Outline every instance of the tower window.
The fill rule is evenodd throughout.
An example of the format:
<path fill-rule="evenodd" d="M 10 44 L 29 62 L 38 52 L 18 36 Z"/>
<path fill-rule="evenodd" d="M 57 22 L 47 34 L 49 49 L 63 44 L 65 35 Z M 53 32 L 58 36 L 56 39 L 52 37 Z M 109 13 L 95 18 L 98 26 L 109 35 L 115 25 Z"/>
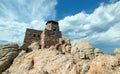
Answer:
<path fill-rule="evenodd" d="M 33 37 L 37 36 L 35 35 L 37 34 L 33 34 Z"/>
<path fill-rule="evenodd" d="M 56 31 L 55 27 L 53 30 L 54 31 Z"/>
<path fill-rule="evenodd" d="M 57 27 L 56 29 L 56 26 L 53 26 L 53 31 L 56 31 Z"/>

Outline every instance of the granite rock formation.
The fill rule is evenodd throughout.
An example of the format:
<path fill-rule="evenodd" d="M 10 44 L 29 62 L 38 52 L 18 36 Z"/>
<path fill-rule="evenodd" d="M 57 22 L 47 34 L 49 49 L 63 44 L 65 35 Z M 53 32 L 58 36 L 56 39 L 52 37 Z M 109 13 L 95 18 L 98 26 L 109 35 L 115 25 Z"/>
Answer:
<path fill-rule="evenodd" d="M 9 67 L 12 63 L 14 59 L 19 53 L 18 46 L 19 48 L 18 44 L 11 43 L 7 43 L 9 44 L 6 44 L 2 46 L 0 46 L 0 73 Z"/>
<path fill-rule="evenodd" d="M 120 48 L 116 48 L 115 47 L 114 52 L 115 55 L 120 57 Z"/>
<path fill-rule="evenodd" d="M 87 72 L 90 74 L 120 74 L 120 58 L 116 57 L 118 56 L 102 55 L 104 56 L 99 56 L 97 57 L 93 60 L 92 60 L 89 71 Z"/>
<path fill-rule="evenodd" d="M 39 49 L 37 43 L 34 43 L 31 45 L 30 46 L 32 50 L 31 52 L 26 53 L 26 51 L 22 50 L 21 51 L 19 54 L 14 60 L 12 64 L 7 70 L 1 73 L 4 74 L 119 74 L 120 72 L 120 57 L 116 56 L 106 55 L 101 52 L 100 49 L 96 48 L 93 47 L 90 43 L 84 42 L 79 42 L 81 43 L 76 43 L 71 45 L 67 45 L 64 49 L 65 49 L 65 53 L 63 55 L 63 52 L 59 50 L 56 49 L 55 46 L 51 46 L 50 48 Z M 89 57 L 88 58 L 84 57 L 85 58 L 81 58 L 81 50 L 84 49 L 83 51 L 85 51 L 85 54 L 87 57 L 86 53 L 89 53 L 90 55 L 91 51 L 93 56 L 94 53 L 94 58 L 90 59 L 87 59 L 92 56 L 87 56 Z M 15 46 L 17 47 L 14 47 L 17 51 L 18 47 L 19 46 Z M 90 50 L 90 52 L 86 52 Z M 0 68 L 0 69 L 4 69 L 2 68 Z M 10 64 L 5 64 L 8 65 Z M 11 47 L 13 47 L 12 45 Z M 92 51 L 91 50 L 92 48 Z"/>
<path fill-rule="evenodd" d="M 100 55 L 104 55 L 103 54 L 102 50 L 101 52 L 100 49 L 96 48 L 93 47 L 90 43 L 86 42 L 81 42 L 73 44 L 71 50 L 71 54 L 76 55 L 76 54 L 79 55 L 79 58 L 84 59 L 90 59 L 91 60 Z"/>
<path fill-rule="evenodd" d="M 94 51 L 94 53 L 95 57 L 100 56 L 104 54 L 99 48 L 95 48 Z"/>

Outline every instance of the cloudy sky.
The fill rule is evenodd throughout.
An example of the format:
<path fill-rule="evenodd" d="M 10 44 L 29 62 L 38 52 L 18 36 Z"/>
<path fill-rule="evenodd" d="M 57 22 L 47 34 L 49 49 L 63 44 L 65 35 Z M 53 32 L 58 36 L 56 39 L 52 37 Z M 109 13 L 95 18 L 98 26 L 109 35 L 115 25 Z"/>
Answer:
<path fill-rule="evenodd" d="M 51 20 L 55 20 L 59 22 L 60 29 L 62 32 L 64 37 L 69 37 L 72 43 L 77 42 L 83 41 L 85 42 L 89 42 L 95 46 L 93 47 L 97 47 L 99 48 L 106 53 L 112 53 L 114 48 L 120 48 L 120 0 L 0 0 L 0 43 L 9 42 L 15 42 L 21 44 L 22 44 L 24 37 L 24 35 L 26 28 L 30 28 L 34 29 L 43 30 L 45 26 L 46 21 Z"/>

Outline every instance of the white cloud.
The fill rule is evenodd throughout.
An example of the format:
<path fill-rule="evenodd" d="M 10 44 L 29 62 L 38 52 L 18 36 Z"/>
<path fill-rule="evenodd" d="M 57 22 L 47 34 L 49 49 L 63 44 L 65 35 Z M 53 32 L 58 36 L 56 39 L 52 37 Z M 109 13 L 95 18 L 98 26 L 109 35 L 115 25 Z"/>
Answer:
<path fill-rule="evenodd" d="M 102 49 L 102 52 L 103 50 L 105 54 L 106 53 L 113 54 L 113 49 L 116 48 L 120 48 L 120 19 L 119 15 L 120 17 L 120 1 L 116 2 L 109 4 L 106 5 L 102 4 L 97 8 L 92 12 L 94 13 L 88 14 L 84 12 L 81 12 L 77 14 L 70 16 L 68 16 L 63 19 L 59 21 L 60 27 L 63 33 L 63 36 L 68 37 L 69 37 L 72 43 L 82 41 L 86 42 L 86 41 L 91 43 L 96 47 Z"/>
<path fill-rule="evenodd" d="M 93 13 L 89 14 L 88 14 L 85 12 L 81 12 L 77 14 L 71 16 L 67 16 L 63 19 L 59 21 L 60 27 L 63 33 L 63 36 L 68 37 L 70 38 L 72 42 L 84 41 L 88 41 L 94 44 L 104 43 L 103 46 L 105 43 L 114 44 L 118 44 L 120 41 L 120 16 L 120 1 L 116 2 L 114 2 L 118 0 L 114 0 L 112 4 L 106 5 L 102 4 L 97 8 L 95 9 Z M 46 21 L 45 20 L 51 19 L 55 19 L 56 12 L 55 9 L 55 5 L 57 4 L 57 0 L 17 0 L 1 0 L 0 3 L 0 40 L 5 41 L 10 41 L 18 43 L 22 43 L 24 37 L 24 33 L 26 29 L 26 28 L 30 28 L 43 30 Z"/>
<path fill-rule="evenodd" d="M 35 1 L 31 0 L 3 0 L 1 1 L 0 2 L 0 33 L 1 37 L 0 35 L 0 40 L 5 41 L 15 42 L 18 43 L 22 43 L 23 41 L 26 28 L 31 28 L 35 29 L 42 30 L 44 29 L 45 21 L 46 20 L 51 19 L 49 18 L 54 19 L 55 19 L 56 12 L 55 10 L 55 6 L 57 3 L 57 1 L 55 0 L 33 0 Z"/>
<path fill-rule="evenodd" d="M 52 0 L 38 0 L 40 1 L 36 0 L 32 1 L 34 0 L 2 0 L 0 3 L 0 10 L 1 14 L 0 17 L 5 19 L 12 20 L 22 21 L 27 22 L 25 21 L 29 22 L 33 20 L 39 20 L 43 19 L 43 20 L 51 18 L 53 18 L 54 20 L 56 12 L 55 10 L 55 6 L 57 3 L 57 1 L 55 0 L 50 1 Z"/>
<path fill-rule="evenodd" d="M 13 21 L 6 21 L 8 22 L 4 22 L 2 23 L 1 21 L 0 26 L 0 35 L 1 33 L 0 39 L 3 40 L 8 41 L 12 42 L 10 41 L 14 42 L 18 42 L 18 43 L 23 41 L 20 40 L 22 40 L 24 35 L 25 29 L 25 28 L 29 26 L 25 23 L 20 23 Z M 16 28 L 16 26 L 17 26 L 17 27 Z"/>
<path fill-rule="evenodd" d="M 61 30 L 66 34 L 62 34 L 65 36 L 70 37 L 70 38 L 72 41 L 73 42 L 84 41 L 88 41 L 92 43 L 99 42 L 115 43 L 119 43 L 120 41 L 120 30 L 119 32 L 120 26 L 120 16 L 119 18 L 120 14 L 120 1 L 118 2 L 107 5 L 103 5 L 105 4 L 100 5 L 99 7 L 95 9 L 93 13 L 89 14 L 85 13 L 86 12 L 81 12 L 72 16 L 68 16 L 63 19 L 59 21 L 60 26 Z"/>
<path fill-rule="evenodd" d="M 119 31 L 120 27 L 120 22 L 114 25 L 115 26 L 110 27 L 110 29 L 105 32 L 99 34 L 99 33 L 96 35 L 99 41 L 108 41 L 112 43 L 115 42 L 120 42 L 120 29 Z"/>
<path fill-rule="evenodd" d="M 1 22 L 0 25 L 0 31 L 1 37 L 0 35 L 0 40 L 4 41 L 13 42 L 21 44 L 23 42 L 26 29 L 27 28 L 31 28 L 35 29 L 42 30 L 44 29 L 45 21 L 39 21 L 35 20 L 37 21 L 33 21 L 29 24 L 23 22 L 9 21 L 5 21 L 7 22 L 0 21 Z"/>

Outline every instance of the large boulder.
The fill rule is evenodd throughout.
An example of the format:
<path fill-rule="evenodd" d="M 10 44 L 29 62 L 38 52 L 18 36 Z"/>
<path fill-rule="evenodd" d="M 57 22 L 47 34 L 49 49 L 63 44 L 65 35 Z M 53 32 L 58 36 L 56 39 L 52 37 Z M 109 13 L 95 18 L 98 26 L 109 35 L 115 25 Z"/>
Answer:
<path fill-rule="evenodd" d="M 71 51 L 71 44 L 67 44 L 65 47 L 65 52 L 66 52 L 70 53 Z"/>
<path fill-rule="evenodd" d="M 80 42 L 72 44 L 72 47 L 75 47 L 83 49 L 93 48 L 95 47 L 91 46 L 93 45 L 88 42 Z"/>
<path fill-rule="evenodd" d="M 18 48 L 21 50 L 27 51 L 26 52 L 26 53 L 30 52 L 34 50 L 38 50 L 40 47 L 38 42 L 34 42 L 32 43 L 28 46 L 24 43 L 23 45 Z"/>
<path fill-rule="evenodd" d="M 120 48 L 115 48 L 114 50 L 114 54 L 117 56 L 120 56 Z"/>
<path fill-rule="evenodd" d="M 95 57 L 100 56 L 104 54 L 99 48 L 95 48 L 94 51 Z"/>
<path fill-rule="evenodd" d="M 32 50 L 36 50 L 40 48 L 39 45 L 39 43 L 37 42 L 32 42 L 34 43 L 30 43 L 32 44 L 27 47 Z"/>
<path fill-rule="evenodd" d="M 67 42 L 64 41 L 66 40 L 62 40 L 57 44 L 55 45 L 55 49 L 61 51 L 62 53 L 66 53 L 66 52 L 70 53 L 71 49 L 71 44 Z"/>
<path fill-rule="evenodd" d="M 120 74 L 120 58 L 119 58 L 115 56 L 107 55 L 104 55 L 96 57 L 93 61 L 92 59 L 92 62 L 90 66 L 90 70 L 89 68 L 88 74 Z"/>
<path fill-rule="evenodd" d="M 86 42 L 81 42 L 73 44 L 72 45 L 71 54 L 74 54 L 79 53 L 80 58 L 83 59 L 90 59 L 91 60 L 95 58 L 94 52 L 94 48 L 90 43 Z"/>
<path fill-rule="evenodd" d="M 16 56 L 17 56 L 19 52 L 18 47 L 19 47 L 18 44 L 13 43 L 10 43 L 0 46 L 0 73 L 8 68 L 12 63 L 12 62 Z"/>
<path fill-rule="evenodd" d="M 88 71 L 90 67 L 90 61 L 81 60 L 81 61 L 76 64 L 76 71 L 77 73 L 75 74 L 84 74 L 88 73 Z"/>

